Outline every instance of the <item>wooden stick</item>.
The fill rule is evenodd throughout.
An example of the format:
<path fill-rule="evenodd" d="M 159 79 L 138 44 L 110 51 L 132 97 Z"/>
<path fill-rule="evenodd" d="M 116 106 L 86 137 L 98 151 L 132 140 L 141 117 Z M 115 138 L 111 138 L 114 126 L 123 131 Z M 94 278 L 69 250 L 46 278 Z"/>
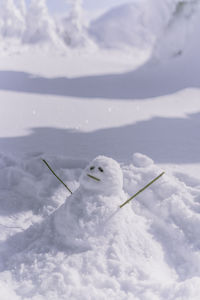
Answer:
<path fill-rule="evenodd" d="M 89 174 L 87 174 L 87 176 L 97 181 L 102 181 L 100 179 Z"/>
<path fill-rule="evenodd" d="M 72 195 L 72 192 L 69 188 L 56 174 L 49 165 L 46 161 L 47 160 L 42 159 L 42 160 L 53 174 L 65 187 Z"/>
<path fill-rule="evenodd" d="M 150 182 L 144 187 L 141 189 L 135 194 L 126 201 L 121 205 L 120 204 L 120 208 L 121 208 L 127 204 L 128 203 L 134 198 L 142 192 L 152 184 L 156 181 L 162 176 L 166 173 L 164 172 L 162 172 L 162 173 Z"/>

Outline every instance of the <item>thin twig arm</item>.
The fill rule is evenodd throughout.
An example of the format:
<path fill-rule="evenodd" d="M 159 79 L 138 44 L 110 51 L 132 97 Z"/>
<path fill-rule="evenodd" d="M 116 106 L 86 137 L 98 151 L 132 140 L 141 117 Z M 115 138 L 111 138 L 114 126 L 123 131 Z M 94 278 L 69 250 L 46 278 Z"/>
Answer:
<path fill-rule="evenodd" d="M 72 195 L 72 192 L 69 188 L 58 176 L 52 169 L 49 164 L 48 164 L 46 160 L 42 159 L 42 160 L 53 174 L 65 187 Z"/>
<path fill-rule="evenodd" d="M 156 181 L 162 176 L 166 173 L 164 172 L 162 172 L 162 173 L 150 182 L 144 187 L 141 189 L 135 194 L 126 201 L 121 205 L 120 204 L 120 208 L 121 208 L 127 204 L 128 203 L 134 198 L 142 192 L 152 184 Z"/>

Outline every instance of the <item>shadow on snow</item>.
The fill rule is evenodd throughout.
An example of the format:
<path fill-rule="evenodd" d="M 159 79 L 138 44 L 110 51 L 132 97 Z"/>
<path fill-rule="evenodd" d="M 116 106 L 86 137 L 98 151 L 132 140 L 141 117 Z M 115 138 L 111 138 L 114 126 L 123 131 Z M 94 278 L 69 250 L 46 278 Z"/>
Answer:
<path fill-rule="evenodd" d="M 110 156 L 120 161 L 126 162 L 130 161 L 131 157 L 134 152 L 140 152 L 149 156 L 157 163 L 193 163 L 200 162 L 200 113 L 196 113 L 188 116 L 187 118 L 165 118 L 157 117 L 152 119 L 121 127 L 103 129 L 92 132 L 83 132 L 65 129 L 47 128 L 34 128 L 29 136 L 6 138 L 0 138 L 0 147 L 2 152 L 42 152 L 48 154 L 62 155 L 80 159 L 90 159 L 100 154 Z"/>
<path fill-rule="evenodd" d="M 199 69 L 198 61 L 189 58 L 183 60 L 183 57 L 179 57 L 169 62 L 157 64 L 150 61 L 134 71 L 122 74 L 116 74 L 80 77 L 74 78 L 61 77 L 53 78 L 46 78 L 23 72 L 11 71 L 0 71 L 0 89 L 4 90 L 20 92 L 66 96 L 84 98 L 126 99 L 144 99 L 157 97 L 174 93 L 183 89 L 190 88 L 200 88 Z"/>

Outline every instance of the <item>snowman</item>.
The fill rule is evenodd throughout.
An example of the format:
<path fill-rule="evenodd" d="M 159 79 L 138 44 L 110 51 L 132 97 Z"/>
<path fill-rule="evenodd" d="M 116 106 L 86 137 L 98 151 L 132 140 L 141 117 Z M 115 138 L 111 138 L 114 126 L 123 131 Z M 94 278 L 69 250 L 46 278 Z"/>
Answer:
<path fill-rule="evenodd" d="M 119 230 L 123 222 L 128 220 L 133 214 L 130 206 L 123 209 L 118 208 L 120 205 L 127 197 L 123 190 L 123 175 L 120 165 L 114 159 L 103 156 L 98 156 L 84 170 L 80 178 L 80 186 L 77 191 L 72 194 L 55 212 L 53 216 L 53 224 L 56 242 L 60 244 L 64 244 L 69 249 L 77 250 L 90 249 L 93 238 L 105 237 L 115 231 Z M 127 215 L 128 212 L 129 218 Z"/>

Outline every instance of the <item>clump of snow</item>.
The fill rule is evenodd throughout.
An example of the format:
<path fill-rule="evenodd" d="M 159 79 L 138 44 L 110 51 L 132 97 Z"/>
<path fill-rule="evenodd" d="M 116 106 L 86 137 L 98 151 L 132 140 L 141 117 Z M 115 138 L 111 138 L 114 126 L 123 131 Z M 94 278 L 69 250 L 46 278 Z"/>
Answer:
<path fill-rule="evenodd" d="M 153 160 L 147 156 L 143 154 L 139 153 L 134 153 L 133 156 L 133 162 L 136 167 L 147 167 L 152 165 L 153 164 Z"/>

